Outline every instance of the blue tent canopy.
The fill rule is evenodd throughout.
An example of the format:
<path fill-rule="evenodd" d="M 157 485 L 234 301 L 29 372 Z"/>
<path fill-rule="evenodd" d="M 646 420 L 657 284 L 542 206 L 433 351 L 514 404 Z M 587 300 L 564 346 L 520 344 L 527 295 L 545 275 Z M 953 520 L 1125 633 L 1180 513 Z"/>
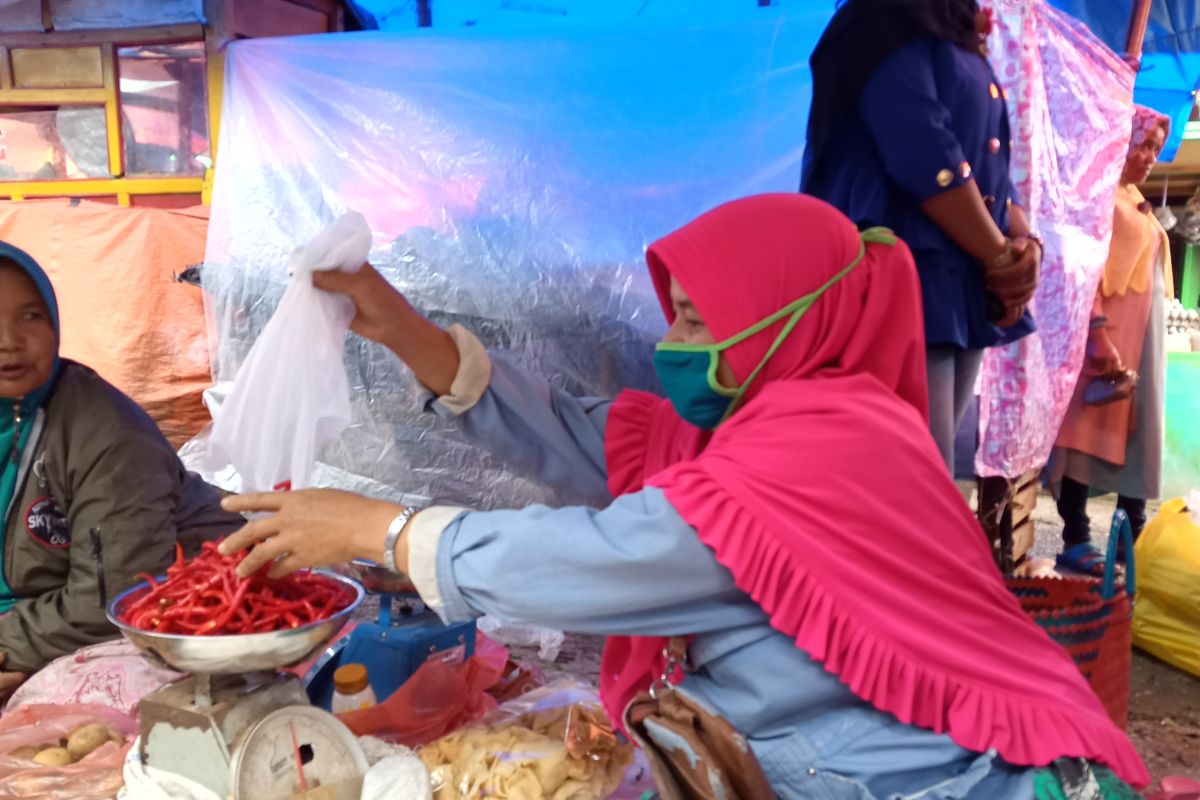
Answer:
<path fill-rule="evenodd" d="M 1176 154 L 1195 103 L 1195 93 L 1200 84 L 1200 5 L 1193 0 L 1152 0 L 1144 47 L 1142 66 L 1135 88 L 1135 101 L 1168 115 L 1172 121 L 1172 134 L 1163 152 L 1163 160 L 1171 160 Z M 1051 4 L 1071 14 L 1085 23 L 1116 52 L 1123 52 L 1132 14 L 1133 0 L 1050 0 Z"/>
<path fill-rule="evenodd" d="M 390 30 L 411 29 L 417 25 L 419 7 L 430 11 L 434 29 L 478 27 L 494 31 L 548 25 L 599 26 L 632 19 L 652 20 L 673 17 L 691 20 L 754 14 L 761 5 L 811 11 L 821 8 L 832 14 L 835 0 L 724 0 L 718 3 L 707 0 L 608 0 L 602 4 L 591 0 L 544 0 L 538 3 L 513 3 L 508 0 L 348 0 L 363 27 Z M 1135 100 L 1170 116 L 1173 134 L 1163 150 L 1162 160 L 1174 159 L 1195 102 L 1195 92 L 1200 83 L 1200 4 L 1193 0 L 1153 0 L 1145 42 L 1143 64 L 1135 88 Z M 1053 5 L 1081 20 L 1116 52 L 1124 52 L 1134 0 L 1048 0 Z"/>

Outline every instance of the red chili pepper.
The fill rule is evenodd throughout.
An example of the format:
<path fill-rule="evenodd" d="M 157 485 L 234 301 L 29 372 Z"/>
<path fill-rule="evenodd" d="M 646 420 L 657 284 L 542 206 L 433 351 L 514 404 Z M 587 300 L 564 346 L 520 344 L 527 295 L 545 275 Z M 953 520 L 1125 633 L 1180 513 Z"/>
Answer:
<path fill-rule="evenodd" d="M 235 571 L 246 555 L 243 551 L 230 557 L 220 555 L 217 542 L 206 542 L 192 561 L 184 560 L 181 546 L 177 546 L 175 563 L 167 568 L 167 579 L 159 580 L 143 574 L 149 588 L 129 603 L 122 616 L 123 621 L 135 627 L 167 633 L 202 635 L 253 633 L 298 627 L 326 618 L 347 606 L 352 599 L 335 581 L 309 571 L 294 573 L 281 579 L 269 579 L 266 565 L 246 579 L 238 579 Z"/>

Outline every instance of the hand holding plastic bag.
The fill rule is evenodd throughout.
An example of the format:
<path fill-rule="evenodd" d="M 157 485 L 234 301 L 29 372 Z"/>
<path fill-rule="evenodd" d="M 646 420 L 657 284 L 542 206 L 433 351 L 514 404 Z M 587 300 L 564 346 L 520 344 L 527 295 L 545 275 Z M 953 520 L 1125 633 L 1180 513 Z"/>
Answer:
<path fill-rule="evenodd" d="M 332 269 L 354 272 L 366 261 L 371 245 L 371 231 L 362 215 L 350 211 L 305 246 L 293 251 L 289 261 L 291 280 L 278 307 L 238 371 L 233 388 L 216 417 L 211 437 L 212 456 L 232 464 L 241 475 L 243 491 L 266 491 L 309 486 L 317 449 L 338 436 L 350 422 L 349 386 L 343 361 L 344 339 L 354 315 L 354 305 L 344 297 L 322 292 L 312 286 L 311 272 Z"/>

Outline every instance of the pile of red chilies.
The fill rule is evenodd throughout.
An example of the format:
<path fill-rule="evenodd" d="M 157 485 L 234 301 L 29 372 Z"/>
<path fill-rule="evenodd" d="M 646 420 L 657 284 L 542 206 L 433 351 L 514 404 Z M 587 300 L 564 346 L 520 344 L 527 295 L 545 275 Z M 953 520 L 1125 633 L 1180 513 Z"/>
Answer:
<path fill-rule="evenodd" d="M 244 552 L 228 557 L 218 553 L 217 543 L 206 542 L 198 556 L 189 562 L 184 559 L 181 546 L 176 545 L 176 562 L 167 569 L 167 578 L 160 581 L 144 573 L 138 575 L 150 584 L 150 590 L 129 604 L 120 617 L 122 622 L 138 629 L 163 633 L 191 635 L 228 635 L 260 633 L 298 627 L 327 618 L 348 606 L 353 599 L 335 580 L 306 571 L 299 571 L 279 579 L 266 578 L 266 568 L 245 579 L 237 578 L 236 569 L 245 556 Z"/>

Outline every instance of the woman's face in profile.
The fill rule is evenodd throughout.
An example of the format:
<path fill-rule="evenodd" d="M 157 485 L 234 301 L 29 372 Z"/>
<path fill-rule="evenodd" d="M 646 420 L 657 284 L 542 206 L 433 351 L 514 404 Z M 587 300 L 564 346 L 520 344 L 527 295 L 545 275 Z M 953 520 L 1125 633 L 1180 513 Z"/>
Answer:
<path fill-rule="evenodd" d="M 1128 154 L 1123 175 L 1123 183 L 1136 185 L 1144 183 L 1149 177 L 1165 144 L 1166 133 L 1161 126 L 1155 126 L 1141 143 L 1131 148 Z"/>
<path fill-rule="evenodd" d="M 0 398 L 22 398 L 49 380 L 57 350 L 57 339 L 48 309 L 34 282 L 16 266 L 0 264 Z"/>

